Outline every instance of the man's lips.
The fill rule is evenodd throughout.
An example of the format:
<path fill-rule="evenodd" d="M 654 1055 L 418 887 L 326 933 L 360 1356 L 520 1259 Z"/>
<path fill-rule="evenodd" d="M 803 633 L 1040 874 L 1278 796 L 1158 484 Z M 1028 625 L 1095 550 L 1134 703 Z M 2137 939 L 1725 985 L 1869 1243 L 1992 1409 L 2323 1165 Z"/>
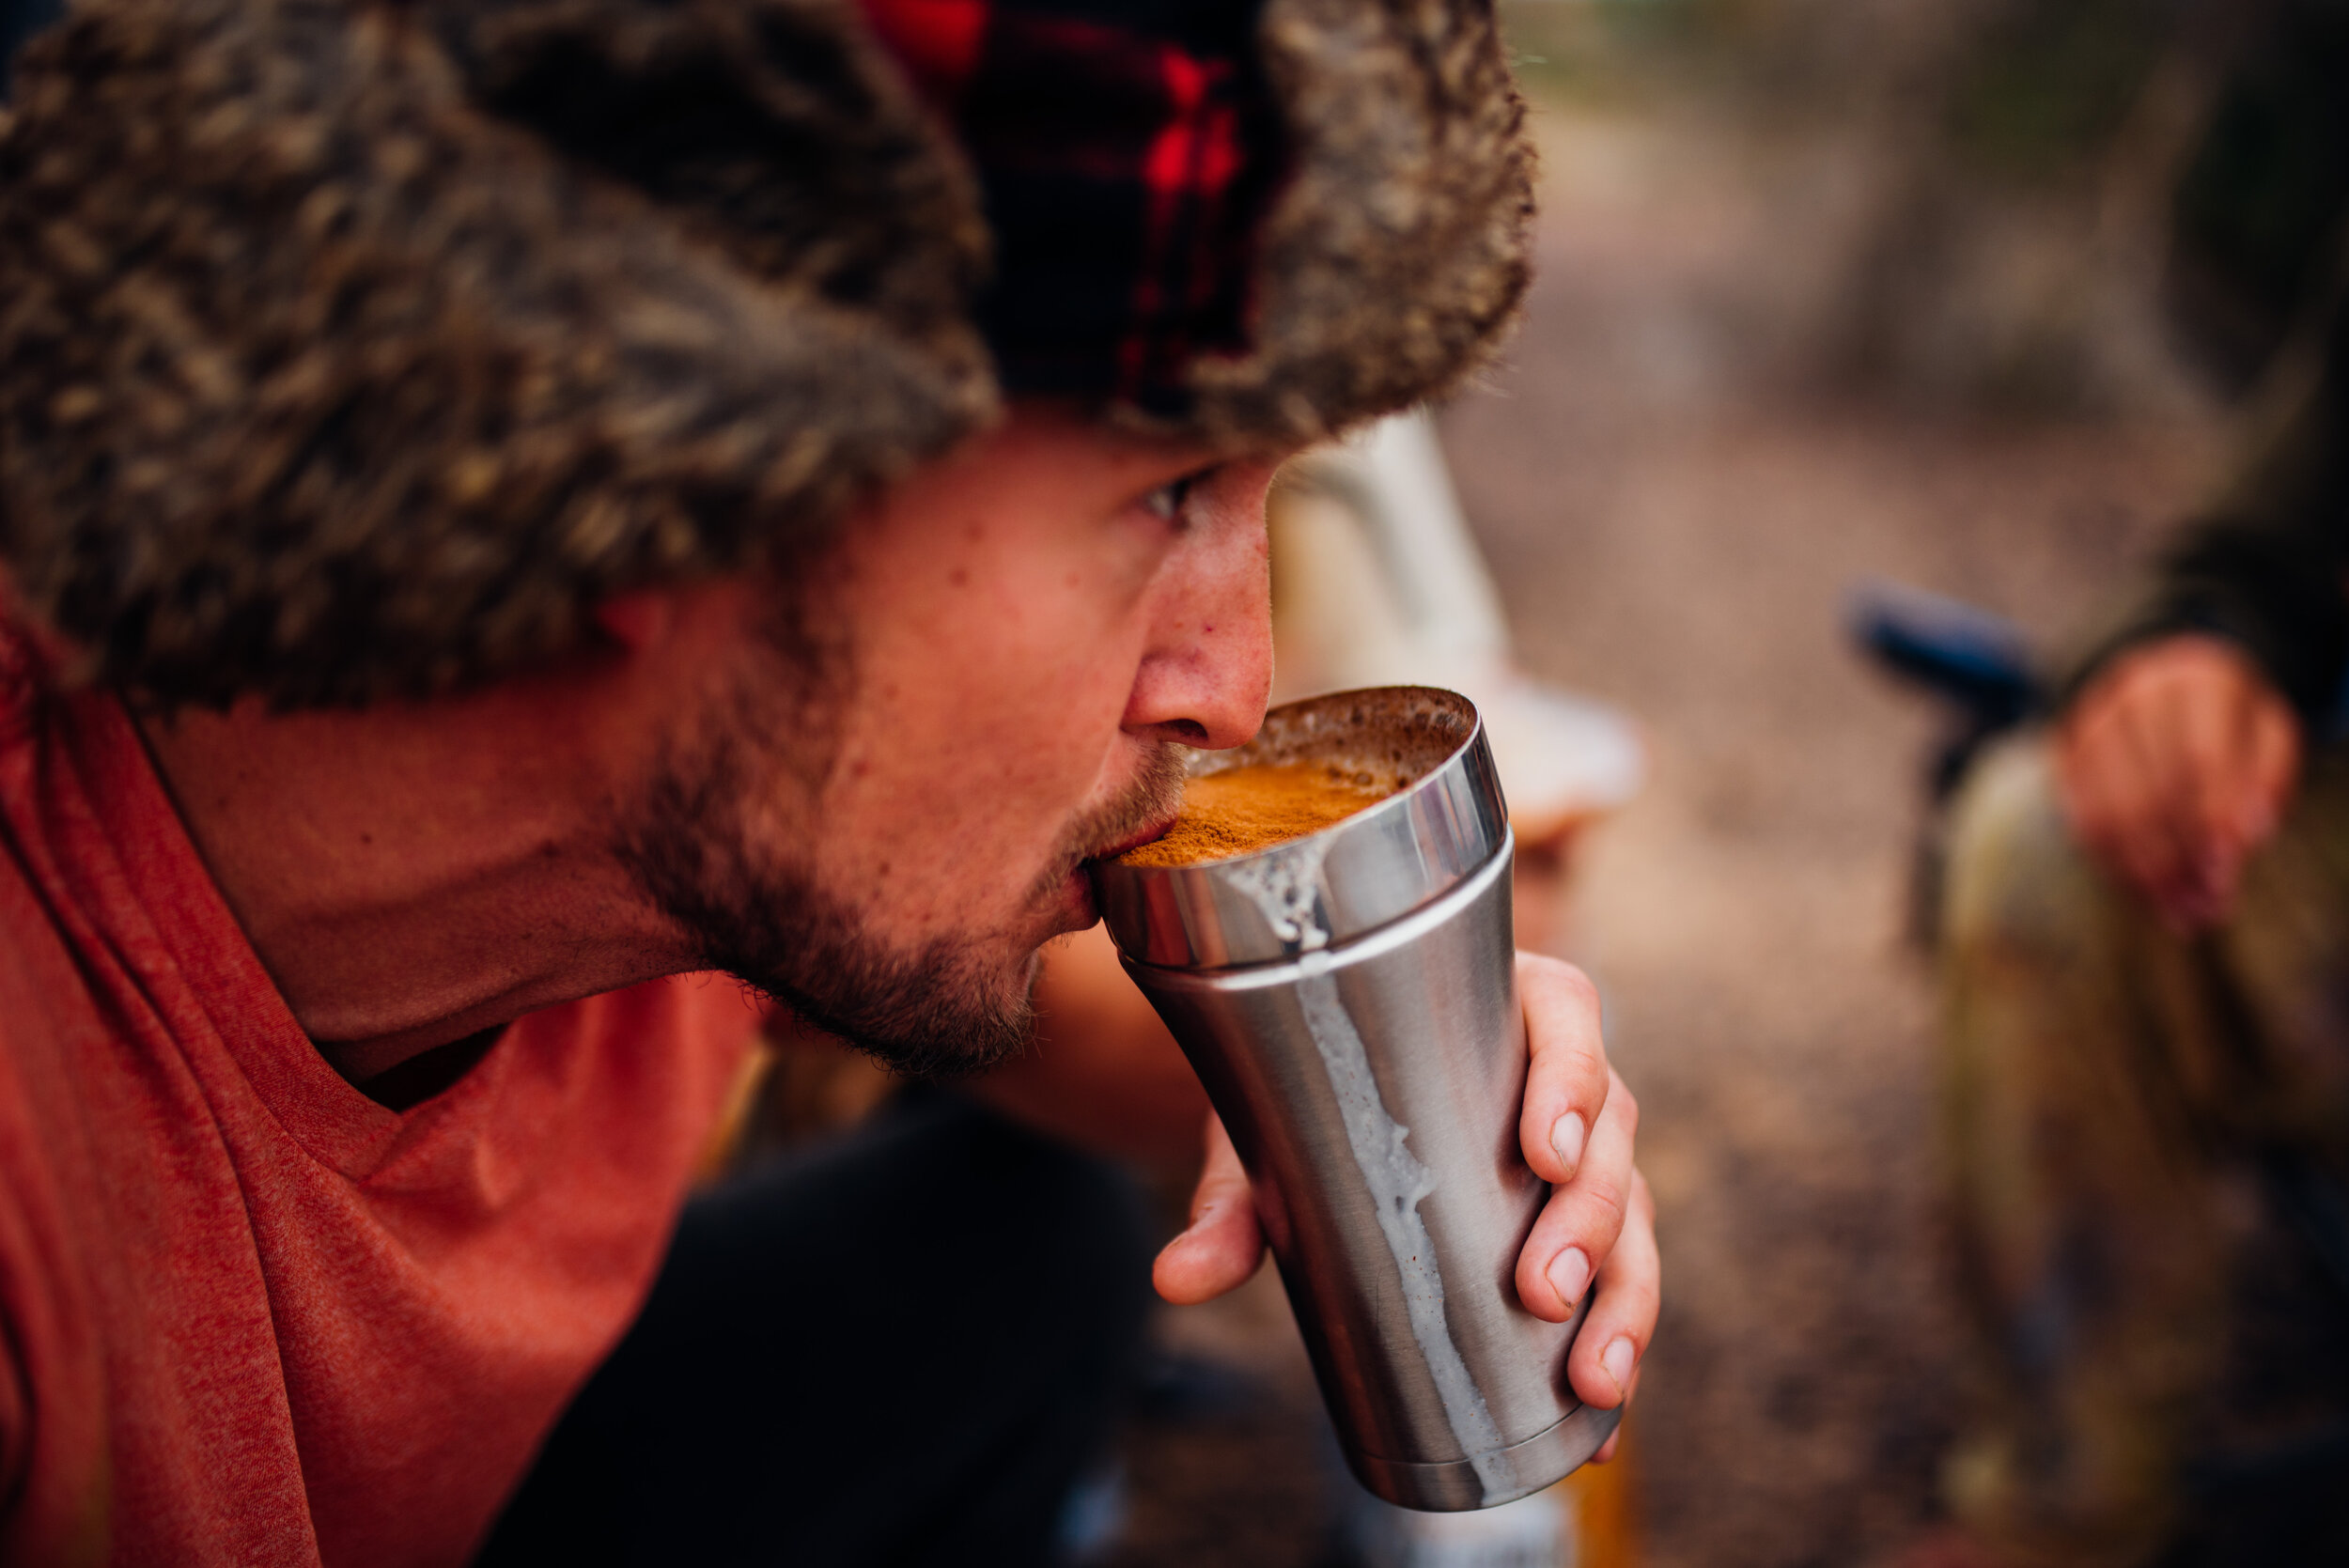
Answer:
<path fill-rule="evenodd" d="M 1170 831 L 1176 820 L 1176 815 L 1170 813 L 1163 818 L 1110 846 L 1096 850 L 1087 856 L 1088 861 L 1104 861 L 1157 840 Z"/>
<path fill-rule="evenodd" d="M 1073 923 L 1063 929 L 1073 930 L 1088 927 L 1100 917 L 1095 896 L 1091 868 L 1099 862 L 1163 836 L 1177 820 L 1172 812 L 1162 818 L 1114 842 L 1088 853 L 1082 860 L 1071 866 L 1063 887 L 1072 913 Z"/>

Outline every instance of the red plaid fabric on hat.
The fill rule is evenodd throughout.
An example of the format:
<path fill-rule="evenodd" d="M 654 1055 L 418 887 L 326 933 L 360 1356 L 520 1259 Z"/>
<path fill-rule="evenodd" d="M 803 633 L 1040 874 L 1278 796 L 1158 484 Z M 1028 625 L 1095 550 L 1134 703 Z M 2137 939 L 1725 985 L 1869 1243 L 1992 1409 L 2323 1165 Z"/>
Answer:
<path fill-rule="evenodd" d="M 953 130 L 978 174 L 996 245 L 995 277 L 977 313 L 1010 392 L 1121 401 L 1169 417 L 1187 411 L 1184 369 L 1199 355 L 1240 352 L 1248 346 L 1255 234 L 1282 168 L 1279 120 L 1257 63 L 1255 0 L 863 0 L 874 28 Z"/>

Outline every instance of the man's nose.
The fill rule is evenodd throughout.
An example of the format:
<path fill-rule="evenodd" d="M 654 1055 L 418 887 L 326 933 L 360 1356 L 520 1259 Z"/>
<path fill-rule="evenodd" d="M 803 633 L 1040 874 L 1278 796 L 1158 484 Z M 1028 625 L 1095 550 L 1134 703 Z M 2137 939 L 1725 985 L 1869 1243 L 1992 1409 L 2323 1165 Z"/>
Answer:
<path fill-rule="evenodd" d="M 1268 552 L 1262 518 L 1262 489 L 1254 488 L 1240 502 L 1248 510 L 1213 530 L 1195 556 L 1179 562 L 1154 617 L 1152 642 L 1139 667 L 1123 722 L 1129 731 L 1151 731 L 1155 737 L 1206 749 L 1233 748 L 1252 738 L 1262 722 L 1273 673 Z"/>

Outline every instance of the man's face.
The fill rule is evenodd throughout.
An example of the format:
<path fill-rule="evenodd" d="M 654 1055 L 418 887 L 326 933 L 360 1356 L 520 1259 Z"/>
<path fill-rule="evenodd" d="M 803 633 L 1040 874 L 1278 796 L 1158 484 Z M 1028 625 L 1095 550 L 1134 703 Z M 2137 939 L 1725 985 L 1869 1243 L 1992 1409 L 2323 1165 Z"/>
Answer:
<path fill-rule="evenodd" d="M 1271 673 L 1264 497 L 1273 465 L 1256 459 L 1210 467 L 1206 455 L 1026 409 L 998 430 L 911 476 L 849 525 L 796 624 L 817 656 L 816 677 L 750 635 L 739 678 L 685 722 L 624 825 L 623 842 L 646 886 L 704 946 L 707 957 L 906 1068 L 942 1071 L 988 1064 L 1024 1042 L 1036 950 L 1096 919 L 1082 862 L 1156 835 L 1176 809 L 1183 747 L 1228 748 L 1248 739 L 1261 721 Z"/>

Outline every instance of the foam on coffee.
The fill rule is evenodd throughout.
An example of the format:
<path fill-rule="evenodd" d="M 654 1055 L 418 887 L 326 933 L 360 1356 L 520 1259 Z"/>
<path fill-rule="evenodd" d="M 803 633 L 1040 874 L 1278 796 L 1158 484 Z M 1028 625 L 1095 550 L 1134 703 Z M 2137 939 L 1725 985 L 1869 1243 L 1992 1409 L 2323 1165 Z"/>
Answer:
<path fill-rule="evenodd" d="M 1118 856 L 1121 864 L 1137 867 L 1181 866 L 1244 855 L 1322 830 L 1386 798 L 1404 781 L 1324 762 L 1241 765 L 1197 776 L 1188 782 L 1178 821 L 1165 836 Z"/>

